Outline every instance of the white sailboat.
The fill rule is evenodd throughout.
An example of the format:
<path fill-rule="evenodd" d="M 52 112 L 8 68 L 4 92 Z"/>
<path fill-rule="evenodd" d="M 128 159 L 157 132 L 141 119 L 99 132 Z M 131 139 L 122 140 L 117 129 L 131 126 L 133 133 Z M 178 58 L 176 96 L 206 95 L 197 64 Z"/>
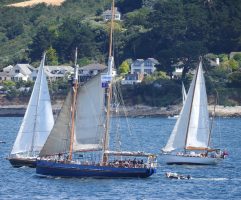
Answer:
<path fill-rule="evenodd" d="M 222 159 L 223 155 L 221 151 L 217 149 L 212 149 L 210 146 L 210 138 L 211 132 L 210 127 L 206 89 L 202 66 L 202 63 L 200 62 L 192 82 L 185 101 L 182 110 L 168 141 L 166 145 L 162 150 L 162 159 L 168 164 L 215 164 Z"/>
<path fill-rule="evenodd" d="M 8 159 L 14 167 L 19 167 L 24 166 L 35 167 L 36 163 L 36 159 L 44 144 L 53 126 L 54 122 L 50 98 L 46 76 L 44 71 L 45 53 L 44 55 L 39 68 L 38 73 L 33 89 L 26 111 L 21 125 L 17 136 L 10 155 Z"/>

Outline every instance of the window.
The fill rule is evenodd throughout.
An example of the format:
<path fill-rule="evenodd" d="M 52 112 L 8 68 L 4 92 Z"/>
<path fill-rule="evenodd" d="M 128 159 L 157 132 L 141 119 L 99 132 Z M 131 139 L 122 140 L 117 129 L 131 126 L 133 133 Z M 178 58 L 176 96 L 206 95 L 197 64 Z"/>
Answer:
<path fill-rule="evenodd" d="M 20 73 L 20 71 L 21 70 L 17 69 L 16 68 L 15 73 Z"/>
<path fill-rule="evenodd" d="M 138 69 L 136 69 L 135 68 L 134 73 L 140 73 L 142 71 Z"/>
<path fill-rule="evenodd" d="M 146 69 L 145 68 L 144 73 L 151 74 L 152 72 L 152 70 L 150 69 Z"/>

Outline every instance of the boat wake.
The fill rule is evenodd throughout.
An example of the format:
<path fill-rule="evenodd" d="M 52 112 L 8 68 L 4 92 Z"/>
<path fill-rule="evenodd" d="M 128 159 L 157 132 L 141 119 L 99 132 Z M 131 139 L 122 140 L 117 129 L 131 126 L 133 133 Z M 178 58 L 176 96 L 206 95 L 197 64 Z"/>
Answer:
<path fill-rule="evenodd" d="M 210 181 L 226 181 L 231 179 L 228 178 L 196 178 L 192 177 L 192 180 L 197 180 Z"/>

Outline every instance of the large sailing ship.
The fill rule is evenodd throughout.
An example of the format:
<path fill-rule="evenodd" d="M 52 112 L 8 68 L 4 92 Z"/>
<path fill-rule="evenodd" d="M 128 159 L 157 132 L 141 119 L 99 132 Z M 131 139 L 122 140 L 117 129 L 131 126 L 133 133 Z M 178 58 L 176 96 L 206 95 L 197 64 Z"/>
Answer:
<path fill-rule="evenodd" d="M 108 69 L 97 75 L 82 85 L 78 83 L 77 51 L 76 50 L 75 73 L 72 89 L 67 96 L 63 106 L 52 130 L 37 160 L 36 173 L 42 175 L 46 175 L 66 177 L 91 177 L 104 178 L 139 177 L 143 178 L 151 176 L 156 171 L 156 156 L 152 154 L 142 152 L 124 151 L 110 151 L 109 139 L 111 107 L 113 87 L 114 83 L 112 70 L 114 63 L 114 59 L 112 53 L 112 38 L 114 14 L 114 2 L 113 0 L 112 9 L 111 29 L 110 38 L 110 43 L 108 63 Z"/>
<path fill-rule="evenodd" d="M 13 167 L 20 167 L 24 166 L 35 167 L 36 165 L 36 159 L 46 140 L 53 126 L 54 122 L 50 98 L 46 76 L 44 71 L 45 53 L 39 67 L 37 76 L 30 99 L 22 122 L 20 129 L 18 133 L 10 155 L 8 158 Z"/>

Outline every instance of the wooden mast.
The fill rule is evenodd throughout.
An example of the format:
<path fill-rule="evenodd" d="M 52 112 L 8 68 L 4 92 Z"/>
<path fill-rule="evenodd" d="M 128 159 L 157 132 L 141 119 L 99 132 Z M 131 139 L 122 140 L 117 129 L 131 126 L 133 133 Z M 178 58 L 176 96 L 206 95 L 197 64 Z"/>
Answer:
<path fill-rule="evenodd" d="M 112 86 L 110 82 L 107 89 L 107 108 L 106 121 L 104 138 L 103 151 L 104 151 L 102 161 L 103 161 L 103 165 L 106 165 L 108 162 L 108 156 L 105 152 L 108 150 L 109 146 L 109 132 L 110 114 L 110 105 L 112 97 Z M 109 53 L 109 58 L 108 64 L 111 64 L 111 66 L 107 66 L 109 67 L 108 75 L 112 76 L 112 74 L 109 74 L 113 71 L 109 69 L 112 68 L 112 56 L 113 37 L 114 19 L 115 12 L 114 9 L 114 0 L 112 2 L 112 12 L 111 21 L 110 36 Z"/>
<path fill-rule="evenodd" d="M 193 105 L 193 101 L 196 88 L 197 74 L 198 76 L 199 70 L 199 66 L 198 66 L 195 77 L 194 88 L 192 96 L 192 100 L 190 110 L 189 109 L 188 123 L 186 132 L 185 143 L 184 149 L 186 153 L 186 151 L 187 147 L 186 149 L 188 135 L 189 125 L 190 125 L 191 113 Z"/>
<path fill-rule="evenodd" d="M 76 47 L 75 58 L 75 75 L 74 79 L 73 94 L 73 99 L 71 108 L 72 112 L 71 117 L 71 127 L 70 140 L 69 155 L 68 160 L 70 161 L 72 160 L 73 152 L 74 133 L 75 129 L 75 122 L 76 106 L 76 102 L 78 87 L 78 75 L 77 58 L 77 49 Z"/>

